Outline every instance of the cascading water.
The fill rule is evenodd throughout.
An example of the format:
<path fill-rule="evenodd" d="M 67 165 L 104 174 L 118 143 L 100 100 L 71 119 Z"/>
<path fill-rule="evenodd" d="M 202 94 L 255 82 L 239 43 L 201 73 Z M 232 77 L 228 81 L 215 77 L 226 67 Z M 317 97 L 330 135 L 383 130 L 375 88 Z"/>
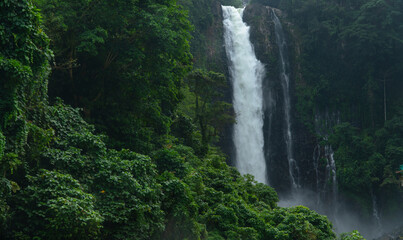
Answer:
<path fill-rule="evenodd" d="M 256 180 L 268 184 L 267 170 L 270 170 L 270 182 L 281 191 L 279 206 L 286 207 L 298 205 L 305 205 L 317 211 L 321 214 L 326 214 L 333 222 L 337 232 L 347 232 L 356 229 L 362 229 L 372 235 L 372 230 L 366 227 L 367 221 L 362 221 L 360 214 L 348 204 L 346 197 L 338 193 L 336 165 L 333 149 L 328 140 L 334 126 L 340 123 L 340 116 L 338 112 L 327 111 L 315 114 L 315 126 L 317 141 L 312 158 L 306 154 L 300 153 L 310 148 L 294 140 L 302 137 L 305 132 L 296 127 L 301 123 L 296 122 L 292 125 L 291 111 L 290 82 L 287 47 L 282 26 L 274 10 L 267 6 L 268 13 L 271 18 L 270 24 L 274 24 L 274 33 L 265 29 L 268 33 L 262 32 L 260 24 L 258 30 L 252 29 L 253 33 L 263 33 L 266 39 L 270 40 L 267 48 L 262 48 L 261 43 L 257 42 L 256 48 L 270 51 L 273 46 L 270 37 L 275 37 L 279 53 L 279 63 L 280 81 L 275 77 L 265 79 L 262 87 L 262 82 L 265 75 L 263 65 L 256 58 L 249 37 L 249 29 L 242 20 L 243 10 L 223 6 L 225 45 L 228 60 L 230 76 L 233 84 L 233 102 L 237 123 L 234 127 L 233 139 L 235 147 L 235 165 L 242 174 L 248 173 L 255 176 Z M 372 214 L 377 225 L 376 231 L 382 228 L 376 199 L 373 195 L 373 209 Z M 259 51 L 258 55 L 269 67 L 273 67 L 269 61 Z M 245 20 L 255 19 L 246 12 Z M 303 144 L 311 139 L 302 139 Z M 266 161 L 271 165 L 266 170 Z M 263 130 L 266 137 L 263 137 Z"/>
<path fill-rule="evenodd" d="M 236 115 L 236 121 L 233 138 L 235 146 L 236 159 L 236 166 L 242 174 L 252 174 L 257 181 L 268 184 L 266 166 L 263 149 L 264 145 L 263 130 L 263 104 L 262 81 L 264 74 L 264 67 L 262 63 L 256 59 L 252 45 L 249 38 L 249 27 L 243 22 L 242 17 L 244 8 L 238 9 L 231 6 L 222 6 L 224 21 L 223 20 L 226 53 L 229 60 L 230 70 L 230 75 L 233 85 L 233 105 Z"/>
<path fill-rule="evenodd" d="M 299 188 L 299 170 L 298 165 L 293 155 L 293 143 L 291 127 L 291 110 L 290 91 L 289 93 L 290 85 L 289 70 L 287 55 L 287 47 L 282 26 L 280 21 L 272 8 L 272 19 L 275 25 L 276 42 L 278 46 L 281 66 L 280 67 L 280 76 L 282 91 L 284 99 L 284 116 L 285 124 L 284 135 L 286 146 L 288 163 L 289 165 L 289 173 L 293 189 Z"/>
<path fill-rule="evenodd" d="M 334 222 L 336 229 L 338 226 L 337 218 L 339 205 L 338 200 L 338 193 L 337 178 L 336 163 L 334 157 L 334 152 L 332 147 L 329 143 L 329 136 L 332 132 L 332 128 L 339 123 L 339 114 L 335 113 L 329 114 L 327 110 L 325 113 L 317 113 L 315 116 L 315 128 L 316 134 L 321 138 L 317 140 L 326 142 L 326 145 L 322 146 L 318 143 L 314 150 L 313 155 L 314 160 L 313 164 L 316 171 L 316 187 L 319 209 L 323 208 L 326 213 Z M 319 170 L 320 167 L 318 163 L 319 159 L 323 159 L 326 164 L 324 169 Z M 318 172 L 323 171 L 324 175 L 323 176 L 319 176 Z"/>
<path fill-rule="evenodd" d="M 380 216 L 378 210 L 377 202 L 375 194 L 371 191 L 372 205 L 373 210 L 372 214 L 376 225 L 376 231 L 380 233 L 382 233 L 383 228 L 382 227 Z"/>
<path fill-rule="evenodd" d="M 317 197 L 316 204 L 318 205 L 321 203 L 320 190 L 319 170 L 320 152 L 320 150 L 321 148 L 319 144 L 317 144 L 314 149 L 313 156 L 313 163 L 315 171 L 316 185 Z"/>
<path fill-rule="evenodd" d="M 332 214 L 334 219 L 337 220 L 336 215 L 337 215 L 338 207 L 338 203 L 337 199 L 338 195 L 337 187 L 336 166 L 336 164 L 334 158 L 334 152 L 331 146 L 326 144 L 325 149 L 325 156 L 327 160 L 327 164 L 326 169 L 327 173 L 326 182 L 330 182 L 328 181 L 331 180 L 332 186 L 331 192 L 332 200 L 333 210 Z M 327 141 L 327 136 L 326 139 Z M 337 221 L 336 224 L 337 226 Z"/>
<path fill-rule="evenodd" d="M 337 125 L 340 121 L 339 118 L 339 114 L 334 113 L 330 115 L 326 110 L 326 114 L 315 114 L 315 130 L 317 135 L 321 137 L 321 139 L 327 143 L 323 148 L 318 144 L 316 148 L 323 149 L 323 156 L 326 161 L 325 176 L 323 186 L 323 190 L 321 190 L 325 195 L 329 195 L 327 202 L 330 203 L 329 200 L 331 200 L 331 204 L 333 207 L 332 215 L 337 215 L 338 199 L 337 178 L 336 163 L 334 157 L 334 152 L 332 146 L 328 142 L 329 135 L 331 134 L 333 126 Z M 317 158 L 318 153 L 314 149 L 314 159 Z M 317 174 L 317 190 L 319 190 L 319 186 L 318 182 L 320 181 Z M 314 166 L 317 170 L 317 164 L 314 160 Z M 328 189 L 328 183 L 331 183 L 331 189 Z M 319 159 L 320 157 L 320 151 L 319 153 Z"/>

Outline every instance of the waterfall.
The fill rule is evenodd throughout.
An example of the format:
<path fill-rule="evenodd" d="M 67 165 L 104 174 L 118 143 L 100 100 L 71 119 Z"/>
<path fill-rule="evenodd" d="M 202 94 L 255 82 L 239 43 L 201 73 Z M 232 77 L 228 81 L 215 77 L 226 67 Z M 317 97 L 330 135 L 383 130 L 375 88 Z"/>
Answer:
<path fill-rule="evenodd" d="M 332 134 L 334 126 L 340 123 L 340 117 L 338 112 L 330 112 L 327 108 L 324 112 L 316 112 L 314 126 L 318 138 L 317 141 L 318 141 L 313 153 L 313 165 L 317 173 L 318 172 L 324 173 L 321 175 L 316 174 L 316 185 L 319 209 L 329 217 L 333 223 L 336 230 L 339 231 L 344 228 L 344 223 L 338 220 L 341 216 L 339 209 L 343 207 L 343 204 L 339 202 L 337 179 L 337 175 L 336 162 L 334 156 L 334 151 L 332 146 L 329 142 L 329 136 Z M 318 159 L 322 159 L 323 163 L 322 167 L 317 165 Z M 319 143 L 321 142 L 326 144 L 324 145 Z"/>
<path fill-rule="evenodd" d="M 278 46 L 280 58 L 280 76 L 282 91 L 284 99 L 284 117 L 285 123 L 284 136 L 286 145 L 288 165 L 289 165 L 289 173 L 293 189 L 299 188 L 299 169 L 296 161 L 293 156 L 293 143 L 291 127 L 291 119 L 290 115 L 291 113 L 290 88 L 289 68 L 288 64 L 287 53 L 287 47 L 282 26 L 280 21 L 272 8 L 272 19 L 275 25 L 276 42 Z"/>
<path fill-rule="evenodd" d="M 257 181 L 268 184 L 266 166 L 263 149 L 264 145 L 263 130 L 263 106 L 262 79 L 265 73 L 263 64 L 257 60 L 251 43 L 249 37 L 249 27 L 243 22 L 242 17 L 244 8 L 238 9 L 231 6 L 222 6 L 224 21 L 224 33 L 226 53 L 229 60 L 230 75 L 233 87 L 233 105 L 236 116 L 236 123 L 234 126 L 233 138 L 235 146 L 235 165 L 242 174 L 250 174 L 254 176 Z"/>
<path fill-rule="evenodd" d="M 337 200 L 338 194 L 337 187 L 336 168 L 336 164 L 334 158 L 334 152 L 331 146 L 332 145 L 326 145 L 325 148 L 325 156 L 327 160 L 327 165 L 326 167 L 327 175 L 325 183 L 327 182 L 331 182 L 332 184 L 331 194 L 332 198 L 331 200 L 332 202 L 332 207 L 333 213 L 332 211 L 333 217 L 336 221 L 337 219 L 338 203 L 338 198 Z M 327 137 L 324 139 L 327 140 Z"/>
<path fill-rule="evenodd" d="M 319 171 L 320 151 L 321 147 L 319 144 L 317 144 L 314 149 L 313 156 L 313 163 L 315 171 L 316 186 L 317 196 L 316 204 L 318 205 L 321 203 L 320 194 L 320 188 Z"/>
<path fill-rule="evenodd" d="M 244 10 L 222 5 L 225 45 L 229 68 L 229 73 L 233 89 L 233 105 L 236 115 L 236 122 L 233 133 L 234 150 L 235 156 L 234 161 L 235 165 L 242 174 L 252 174 L 257 181 L 268 184 L 270 176 L 270 183 L 281 192 L 279 206 L 284 207 L 303 205 L 308 207 L 328 216 L 333 221 L 336 232 L 347 232 L 356 229 L 374 235 L 373 231 L 382 231 L 381 215 L 376 197 L 372 194 L 372 218 L 363 219 L 359 212 L 355 210 L 356 206 L 349 204 L 346 196 L 338 192 L 337 181 L 342 174 L 337 175 L 336 163 L 334 147 L 329 140 L 333 127 L 340 123 L 340 114 L 337 109 L 315 108 L 315 127 L 316 145 L 311 145 L 313 136 L 303 140 L 305 129 L 297 129 L 297 121 L 293 122 L 291 102 L 292 84 L 291 79 L 287 45 L 283 28 L 274 10 L 268 6 L 269 29 L 262 29 L 262 25 L 258 25 L 253 31 L 257 40 L 263 35 L 268 47 L 263 48 L 259 41 L 257 45 L 263 51 L 278 50 L 278 64 L 279 78 L 266 76 L 263 64 L 256 59 L 249 35 L 249 28 L 242 20 Z M 271 62 L 272 52 L 268 61 L 263 55 L 262 60 L 267 62 L 268 66 L 275 68 Z M 307 149 L 312 151 L 312 156 L 301 152 Z M 253 20 L 254 15 L 244 18 Z M 275 47 L 271 44 L 275 39 Z M 266 168 L 266 160 L 269 165 Z"/>
<path fill-rule="evenodd" d="M 324 114 L 319 113 L 315 114 L 315 130 L 317 135 L 320 136 L 320 140 L 327 142 L 323 149 L 323 156 L 326 161 L 325 176 L 323 186 L 323 192 L 327 194 L 331 195 L 332 202 L 333 208 L 333 214 L 336 215 L 338 202 L 337 178 L 336 163 L 334 157 L 334 151 L 332 147 L 329 143 L 329 136 L 332 132 L 332 128 L 340 122 L 339 113 L 330 113 L 326 110 Z M 314 160 L 313 164 L 316 170 L 318 166 L 317 161 L 315 161 L 315 158 L 319 158 L 316 148 L 321 148 L 318 142 L 313 154 Z M 331 183 L 331 188 L 329 191 L 326 183 Z M 318 190 L 318 182 L 320 181 L 317 174 L 316 178 L 317 186 Z"/>
<path fill-rule="evenodd" d="M 374 195 L 373 190 L 371 190 L 372 206 L 372 213 L 376 226 L 376 232 L 380 233 L 378 234 L 382 233 L 383 228 L 381 222 L 380 216 L 378 212 L 377 200 L 375 194 Z"/>

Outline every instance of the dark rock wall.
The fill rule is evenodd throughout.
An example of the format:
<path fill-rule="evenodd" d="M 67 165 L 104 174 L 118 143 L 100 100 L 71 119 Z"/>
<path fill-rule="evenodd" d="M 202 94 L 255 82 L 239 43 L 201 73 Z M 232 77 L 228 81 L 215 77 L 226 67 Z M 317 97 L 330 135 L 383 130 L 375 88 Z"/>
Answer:
<path fill-rule="evenodd" d="M 279 74 L 278 49 L 276 43 L 274 28 L 274 24 L 271 19 L 271 13 L 269 7 L 258 4 L 250 4 L 245 8 L 243 19 L 250 27 L 250 36 L 257 58 L 265 65 L 266 73 L 263 82 L 264 110 L 264 125 L 263 129 L 264 133 L 265 143 L 264 147 L 270 185 L 274 187 L 279 194 L 285 193 L 289 190 L 291 181 L 289 175 L 286 146 L 284 142 L 284 111 L 283 107 L 284 101 Z"/>
<path fill-rule="evenodd" d="M 271 14 L 271 8 L 257 3 L 248 5 L 244 12 L 244 20 L 250 27 L 250 33 L 251 41 L 254 47 L 257 58 L 265 65 L 266 73 L 263 83 L 263 89 L 265 109 L 264 129 L 265 143 L 265 154 L 268 168 L 268 172 L 270 185 L 276 189 L 280 195 L 289 193 L 291 186 L 286 146 L 284 138 L 284 101 L 279 74 L 280 72 L 279 51 L 276 42 L 274 25 Z M 303 188 L 315 189 L 316 176 L 313 164 L 313 152 L 316 145 L 316 139 L 298 118 L 295 106 L 296 102 L 295 91 L 295 76 L 298 70 L 294 63 L 298 48 L 289 31 L 290 28 L 283 23 L 283 27 L 286 33 L 288 46 L 291 70 L 290 77 L 291 111 L 291 125 L 293 136 L 293 151 L 294 157 L 298 163 L 300 173 L 298 181 Z M 281 19 L 285 17 L 276 9 L 277 14 Z"/>
<path fill-rule="evenodd" d="M 206 35 L 208 43 L 208 64 L 209 62 L 208 70 L 212 70 L 218 72 L 224 73 L 226 77 L 228 84 L 228 88 L 223 97 L 225 101 L 231 103 L 233 97 L 232 84 L 230 80 L 229 74 L 228 63 L 225 49 L 224 36 L 223 21 L 223 17 L 221 5 L 218 1 L 213 1 L 212 11 L 214 20 L 212 26 L 208 30 Z M 232 139 L 233 131 L 233 124 L 224 127 L 224 129 L 220 135 L 220 140 L 217 145 L 219 146 L 228 157 L 228 163 L 233 166 L 234 150 L 234 144 Z M 214 61 L 217 57 L 220 61 Z"/>
<path fill-rule="evenodd" d="M 198 48 L 201 47 L 203 51 L 193 53 L 195 60 L 194 64 L 195 68 L 204 68 L 213 71 L 228 74 L 228 68 L 226 54 L 224 44 L 224 39 L 223 18 L 221 5 L 219 1 L 215 0 L 209 2 L 209 10 L 208 14 L 212 15 L 212 20 L 207 27 L 199 30 L 205 39 L 205 46 L 195 46 Z"/>

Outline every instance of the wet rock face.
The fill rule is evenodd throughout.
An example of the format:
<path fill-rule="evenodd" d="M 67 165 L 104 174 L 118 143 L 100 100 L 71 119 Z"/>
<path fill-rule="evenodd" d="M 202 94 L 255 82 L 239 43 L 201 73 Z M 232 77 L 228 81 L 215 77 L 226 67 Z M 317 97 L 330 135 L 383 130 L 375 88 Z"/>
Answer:
<path fill-rule="evenodd" d="M 246 7 L 243 18 L 246 23 L 250 26 L 250 38 L 255 50 L 256 56 L 265 66 L 266 72 L 263 82 L 264 112 L 264 125 L 263 129 L 264 133 L 265 146 L 264 147 L 270 185 L 275 188 L 280 195 L 289 191 L 291 180 L 289 176 L 286 145 L 284 141 L 284 107 L 284 98 L 282 92 L 281 84 L 279 76 L 278 49 L 275 41 L 274 24 L 271 18 L 271 13 L 270 8 L 259 4 L 251 4 Z"/>
<path fill-rule="evenodd" d="M 278 51 L 275 40 L 274 29 L 274 24 L 271 19 L 271 14 L 270 7 L 257 4 L 252 4 L 247 6 L 244 12 L 243 19 L 250 27 L 250 37 L 253 44 L 255 48 L 255 52 L 260 61 L 266 64 L 267 72 L 271 73 L 275 71 L 277 74 L 271 74 L 278 77 L 278 67 L 276 62 Z"/>
<path fill-rule="evenodd" d="M 212 1 L 211 6 L 211 11 L 213 16 L 213 20 L 210 26 L 206 30 L 204 34 L 206 36 L 206 40 L 207 45 L 205 54 L 207 58 L 206 64 L 208 69 L 218 72 L 227 72 L 228 70 L 227 60 L 225 52 L 224 44 L 223 31 L 223 27 L 222 23 L 223 19 L 221 4 L 217 1 Z"/>
<path fill-rule="evenodd" d="M 289 166 L 287 158 L 287 152 L 285 140 L 284 97 L 281 84 L 280 73 L 279 50 L 276 43 L 275 27 L 272 18 L 272 12 L 270 7 L 259 4 L 251 4 L 246 7 L 243 18 L 246 23 L 250 26 L 250 36 L 257 58 L 265 65 L 266 73 L 263 83 L 264 107 L 264 117 L 265 154 L 267 165 L 270 185 L 274 187 L 280 196 L 285 195 L 291 190 L 291 181 L 289 173 Z M 315 138 L 306 128 L 302 123 L 298 122 L 295 109 L 295 96 L 292 61 L 293 47 L 289 47 L 290 63 L 291 68 L 290 73 L 291 123 L 291 129 L 293 136 L 293 155 L 299 166 L 300 172 L 298 181 L 301 187 L 313 189 L 315 180 L 315 176 L 313 166 L 312 155 L 316 142 Z M 277 15 L 281 16 L 280 11 Z"/>

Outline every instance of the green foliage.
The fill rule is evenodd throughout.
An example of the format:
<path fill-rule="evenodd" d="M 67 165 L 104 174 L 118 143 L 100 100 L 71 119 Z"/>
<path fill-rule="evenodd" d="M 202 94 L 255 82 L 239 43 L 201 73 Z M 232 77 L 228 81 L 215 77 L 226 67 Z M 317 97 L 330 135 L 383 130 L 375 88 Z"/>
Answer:
<path fill-rule="evenodd" d="M 220 0 L 221 5 L 228 6 L 233 6 L 238 8 L 242 6 L 242 0 Z"/>
<path fill-rule="evenodd" d="M 4 229 L 4 224 L 7 218 L 7 212 L 9 208 L 7 204 L 6 205 L 5 197 L 9 192 L 9 190 L 5 188 L 9 183 L 9 181 L 4 177 L 4 171 L 8 171 L 8 167 L 4 165 L 3 159 L 4 155 L 5 145 L 5 138 L 1 131 L 0 132 L 0 167 L 2 168 L 3 172 L 2 176 L 0 179 L 0 229 Z"/>
<path fill-rule="evenodd" d="M 357 129 L 353 128 L 350 124 L 344 123 L 335 127 L 335 132 L 331 141 L 337 148 L 335 155 L 338 170 L 338 181 L 341 187 L 349 189 L 351 191 L 360 191 L 361 194 L 364 194 L 370 190 L 372 179 L 370 168 L 376 166 L 369 166 L 365 163 L 374 153 L 374 147 L 372 144 L 372 140 L 370 136 L 359 136 Z"/>
<path fill-rule="evenodd" d="M 9 121 L 17 116 L 22 114 L 21 110 L 25 109 L 33 105 L 38 104 L 46 97 L 47 87 L 47 75 L 49 71 L 48 62 L 51 52 L 48 47 L 49 40 L 40 27 L 41 23 L 40 15 L 30 1 L 22 0 L 17 1 L 2 1 L 0 4 L 0 50 L 0 79 L 2 79 L 0 87 L 0 111 L 3 113 L 0 119 L 0 126 L 4 129 Z"/>
<path fill-rule="evenodd" d="M 234 168 L 228 166 L 222 153 L 209 145 L 226 124 L 233 122 L 230 106 L 222 100 L 226 82 L 222 74 L 197 69 L 188 76 L 189 95 L 193 102 L 175 111 L 181 97 L 182 79 L 190 69 L 189 36 L 190 27 L 186 14 L 173 0 L 121 1 L 61 1 L 35 0 L 36 4 L 42 8 L 46 27 L 52 39 L 56 63 L 53 67 L 51 93 L 62 96 L 68 103 L 84 107 L 83 112 L 106 136 L 96 133 L 94 127 L 83 120 L 79 110 L 66 105 L 58 98 L 51 107 L 47 102 L 47 75 L 51 53 L 48 47 L 49 41 L 41 29 L 41 16 L 28 0 L 7 0 L 0 2 L 0 154 L 0 237 L 6 239 L 255 239 L 324 239 L 332 235 L 330 223 L 323 217 L 303 208 L 288 210 L 277 208 L 278 197 L 273 188 L 256 182 L 251 175 L 243 176 Z M 395 142 L 390 142 L 388 149 L 391 157 L 399 157 Z M 204 18 L 208 29 L 215 20 L 210 14 Z M 151 158 L 130 150 L 151 153 Z M 170 126 L 177 139 L 169 135 Z M 392 130 L 400 126 L 391 123 Z"/>
<path fill-rule="evenodd" d="M 193 71 L 186 77 L 190 90 L 194 95 L 194 115 L 199 127 L 202 138 L 202 144 L 205 149 L 211 141 L 213 137 L 218 137 L 220 132 L 223 131 L 224 127 L 229 124 L 234 123 L 234 115 L 232 111 L 232 104 L 222 100 L 224 89 L 228 86 L 223 74 L 210 71 L 208 72 L 205 70 L 197 69 Z"/>
<path fill-rule="evenodd" d="M 97 198 L 97 207 L 105 220 L 101 236 L 105 239 L 150 239 L 151 236 L 161 230 L 163 226 L 162 220 L 163 215 L 160 204 L 160 191 L 155 179 L 155 170 L 149 158 L 126 150 L 119 152 L 111 150 L 106 157 L 97 161 L 94 167 L 96 170 L 89 181 L 92 190 Z"/>
<path fill-rule="evenodd" d="M 79 190 L 91 197 L 91 206 L 103 221 L 97 223 L 97 232 L 89 233 L 85 227 L 91 224 L 81 225 L 66 224 L 66 218 L 81 224 L 81 216 L 75 213 L 77 208 L 87 206 L 83 203 L 78 202 L 56 188 L 52 199 L 44 201 L 48 207 L 54 209 L 63 208 L 54 214 L 46 209 L 46 213 L 53 214 L 49 218 L 55 229 L 63 229 L 58 224 L 75 227 L 71 237 L 63 231 L 49 230 L 43 226 L 38 226 L 25 223 L 30 229 L 25 229 L 22 220 L 16 220 L 30 214 L 28 206 L 21 203 L 33 191 L 49 191 L 43 184 L 36 187 L 38 177 L 26 182 L 24 175 L 20 176 L 19 181 L 24 181 L 23 193 L 17 193 L 17 197 L 11 198 L 8 202 L 13 206 L 21 207 L 21 209 L 12 211 L 13 216 L 4 227 L 9 234 L 14 233 L 13 237 L 18 239 L 24 236 L 42 236 L 51 233 L 51 239 L 82 239 L 77 234 L 86 235 L 90 239 L 97 236 L 106 239 L 148 239 L 163 228 L 163 213 L 160 209 L 160 190 L 155 178 L 156 174 L 155 166 L 149 158 L 126 150 L 116 151 L 107 149 L 102 137 L 93 133 L 93 127 L 84 122 L 77 110 L 58 102 L 56 106 L 46 106 L 35 114 L 35 124 L 29 122 L 28 146 L 25 151 L 26 155 L 21 158 L 25 171 L 33 175 L 38 174 L 40 168 L 56 169 L 66 175 L 76 184 L 79 179 L 81 186 Z M 8 181 L 8 192 L 18 190 L 18 185 L 14 186 L 12 181 Z M 69 185 L 63 187 L 63 191 L 75 190 Z M 2 207 L 2 216 L 8 212 L 8 207 Z M 10 225 L 11 221 L 19 221 L 22 225 Z M 43 216 L 41 207 L 37 215 Z M 1 159 L 4 163 L 10 157 Z M 36 198 L 29 203 L 41 200 Z M 41 220 L 31 220 L 40 222 L 47 223 Z M 36 124 L 40 124 L 42 128 L 39 128 Z M 46 197 L 41 195 L 37 198 Z"/>
<path fill-rule="evenodd" d="M 403 27 L 403 6 L 402 1 L 371 0 L 367 1 L 305 0 L 301 1 L 283 0 L 278 4 L 291 24 L 282 24 L 288 29 L 293 56 L 292 61 L 295 87 L 297 118 L 315 134 L 315 118 L 327 112 L 338 116 L 331 120 L 341 122 L 336 126 L 329 141 L 335 151 L 338 187 L 345 196 L 362 207 L 362 216 L 369 216 L 371 212 L 371 194 L 376 196 L 383 213 L 394 214 L 390 206 L 396 206 L 401 199 L 401 193 L 396 183 L 396 176 L 391 169 L 397 169 L 401 156 L 401 141 L 403 134 L 400 130 L 401 112 L 402 107 L 401 94 L 403 89 L 402 78 Z M 327 128 L 328 133 L 333 131 Z"/>
<path fill-rule="evenodd" d="M 203 225 L 197 222 L 198 206 L 195 202 L 191 193 L 189 186 L 171 173 L 166 172 L 161 175 L 159 180 L 161 183 L 163 191 L 162 200 L 162 208 L 166 215 L 166 226 L 164 231 L 161 236 L 161 239 L 200 239 L 201 235 L 206 235 Z"/>
<path fill-rule="evenodd" d="M 365 214 L 371 214 L 372 204 L 370 200 L 371 194 L 376 193 L 380 194 L 380 200 L 389 202 L 385 210 L 389 214 L 394 214 L 390 207 L 395 206 L 395 202 L 399 202 L 399 189 L 395 173 L 391 169 L 398 169 L 400 163 L 403 156 L 401 146 L 403 142 L 403 135 L 401 121 L 401 117 L 396 117 L 386 122 L 385 127 L 378 130 L 374 133 L 368 132 L 361 132 L 348 123 L 343 123 L 335 126 L 333 135 L 331 135 L 330 142 L 336 148 L 335 157 L 338 171 L 337 176 L 340 189 L 363 207 Z"/>
<path fill-rule="evenodd" d="M 263 202 L 269 206 L 273 209 L 276 207 L 276 204 L 279 200 L 276 193 L 273 188 L 269 188 L 265 185 L 261 183 L 257 183 L 250 186 L 250 187 L 252 190 L 256 195 L 257 199 L 258 199 Z"/>
<path fill-rule="evenodd" d="M 0 162 L 4 156 L 4 153 L 6 141 L 5 137 L 2 133 L 0 129 Z"/>
<path fill-rule="evenodd" d="M 250 176 L 245 179 L 230 171 L 225 173 L 222 171 L 227 167 L 216 162 L 218 159 L 212 159 L 213 167 L 206 169 L 204 180 L 206 187 L 205 194 L 208 198 L 202 195 L 199 197 L 201 201 L 206 201 L 210 206 L 206 209 L 207 226 L 209 231 L 218 231 L 224 238 L 235 239 L 311 239 L 311 235 L 297 235 L 287 238 L 282 228 L 290 227 L 290 231 L 297 232 L 299 224 L 293 225 L 289 221 L 287 225 L 282 225 L 278 222 L 275 222 L 281 209 L 274 209 L 270 211 L 271 206 L 275 207 L 275 203 L 279 200 L 271 188 L 267 186 L 257 184 Z M 319 239 L 327 239 L 318 237 L 328 236 L 328 240 L 334 235 L 327 219 L 312 212 L 307 209 L 298 214 L 302 217 L 306 217 L 308 221 L 312 221 L 312 235 L 316 234 Z M 296 218 L 297 211 L 291 211 L 290 217 Z M 264 191 L 258 192 L 254 189 L 260 189 Z M 260 194 L 264 192 L 267 194 Z"/>
<path fill-rule="evenodd" d="M 160 176 L 163 192 L 162 208 L 167 215 L 166 228 L 160 238 L 165 239 L 197 239 L 201 238 L 214 239 L 329 239 L 335 238 L 331 225 L 326 218 L 304 208 L 293 209 L 289 211 L 276 208 L 278 198 L 273 189 L 263 184 L 255 182 L 251 175 L 243 177 L 233 168 L 226 165 L 225 160 L 218 152 L 210 151 L 202 160 L 196 157 L 191 148 L 182 146 L 172 146 L 176 157 L 178 153 L 188 165 L 188 170 L 182 180 L 175 177 L 173 173 L 165 172 Z M 167 153 L 166 149 L 160 151 Z M 299 219 L 300 223 L 294 220 Z"/>
<path fill-rule="evenodd" d="M 95 239 L 99 236 L 99 232 L 103 218 L 95 208 L 95 199 L 91 194 L 85 193 L 79 183 L 68 174 L 62 174 L 54 171 L 42 170 L 35 176 L 28 177 L 30 184 L 16 196 L 18 205 L 15 206 L 14 219 L 16 221 L 13 227 L 13 234 L 16 239 L 23 239 L 23 237 L 47 239 Z"/>
<path fill-rule="evenodd" d="M 67 103 L 84 108 L 86 118 L 96 124 L 99 130 L 108 134 L 110 146 L 119 149 L 123 147 L 147 153 L 160 144 L 160 136 L 168 132 L 172 114 L 181 98 L 180 86 L 183 76 L 189 71 L 191 64 L 191 55 L 189 51 L 190 26 L 185 13 L 173 0 L 163 1 L 137 1 L 133 0 L 113 2 L 109 1 L 57 1 L 37 0 L 37 5 L 42 9 L 47 30 L 53 41 L 56 64 L 51 79 L 50 92 L 51 96 L 61 96 Z"/>
<path fill-rule="evenodd" d="M 400 1 L 336 1 L 318 1 L 308 0 L 302 1 L 282 0 L 279 6 L 289 13 L 291 21 L 295 23 L 294 31 L 296 53 L 294 61 L 299 73 L 294 73 L 298 77 L 296 81 L 298 101 L 297 109 L 301 115 L 307 114 L 312 117 L 303 119 L 309 126 L 309 121 L 313 121 L 313 115 L 319 112 L 332 109 L 338 110 L 345 121 L 356 122 L 361 128 L 381 127 L 386 119 L 384 115 L 392 116 L 397 112 L 392 110 L 396 105 L 401 106 L 399 98 L 402 87 L 400 79 L 402 74 L 401 67 L 403 63 L 398 53 L 402 51 L 402 42 L 403 34 L 401 26 L 403 6 Z M 352 102 L 357 103 L 351 108 Z M 386 107 L 383 101 L 387 102 Z"/>
<path fill-rule="evenodd" d="M 365 239 L 358 231 L 354 230 L 354 231 L 347 233 L 342 233 L 340 236 L 340 240 L 365 240 Z"/>
<path fill-rule="evenodd" d="M 162 173 L 166 171 L 171 172 L 173 172 L 177 177 L 182 178 L 185 176 L 186 172 L 186 168 L 184 164 L 184 160 L 175 150 L 171 149 L 161 149 L 152 154 L 152 157 L 155 162 L 160 173 Z"/>
<path fill-rule="evenodd" d="M 14 153 L 5 153 L 6 147 L 5 149 L 6 143 L 6 139 L 4 135 L 0 132 L 0 172 L 3 177 L 7 176 L 9 174 L 13 174 L 17 169 L 17 168 L 21 163 L 22 162 L 18 159 L 18 155 Z M 5 182 L 8 179 L 4 179 Z"/>
<path fill-rule="evenodd" d="M 316 213 L 303 206 L 296 206 L 298 207 L 286 208 L 279 208 L 274 210 L 271 214 L 272 218 L 271 219 L 273 225 L 277 227 L 279 231 L 275 233 L 275 239 L 335 239 L 335 234 L 332 230 L 332 226 L 327 219 L 327 218 Z"/>
<path fill-rule="evenodd" d="M 107 149 L 102 137 L 93 133 L 93 127 L 84 122 L 77 110 L 60 103 L 58 105 L 50 107 L 42 122 L 55 130 L 55 142 L 40 155 L 43 166 L 51 167 L 70 174 L 81 182 L 96 198 L 95 208 L 104 219 L 101 235 L 103 239 L 148 239 L 154 234 L 162 229 L 163 214 L 160 208 L 160 190 L 155 178 L 156 174 L 155 166 L 151 162 L 150 158 L 127 150 L 117 151 Z"/>
<path fill-rule="evenodd" d="M 51 55 L 51 52 L 48 47 L 49 40 L 40 27 L 41 23 L 39 14 L 30 1 L 21 0 L 19 1 L 1 1 L 0 20 L 0 77 L 1 81 L 0 86 L 0 128 L 7 139 L 8 150 L 18 154 L 22 151 L 21 145 L 26 142 L 27 132 L 27 128 L 26 123 L 28 115 L 27 110 L 43 103 L 47 96 L 47 75 L 49 71 L 49 65 L 48 60 Z"/>
<path fill-rule="evenodd" d="M 49 40 L 40 27 L 41 23 L 41 19 L 39 14 L 30 1 L 22 0 L 0 1 L 0 171 L 1 175 L 0 180 L 0 225 L 1 229 L 0 236 L 2 239 L 6 233 L 3 229 L 7 228 L 7 222 L 10 217 L 9 203 L 5 200 L 21 188 L 16 181 L 22 179 L 13 179 L 17 170 L 17 167 L 21 165 L 25 147 L 27 142 L 28 130 L 27 122 L 29 115 L 28 111 L 34 107 L 43 104 L 47 96 L 47 75 L 49 71 L 48 59 L 52 54 L 48 47 Z"/>
<path fill-rule="evenodd" d="M 191 146 L 194 150 L 198 156 L 203 156 L 206 150 L 201 143 L 202 139 L 201 132 L 197 130 L 197 126 L 193 122 L 194 116 L 194 99 L 190 92 L 186 92 L 189 94 L 185 94 L 185 99 L 190 99 L 190 102 L 183 102 L 179 104 L 178 109 L 178 114 L 172 123 L 171 128 L 171 134 L 176 137 L 179 143 L 187 146 Z M 188 109 L 192 107 L 193 109 Z"/>

